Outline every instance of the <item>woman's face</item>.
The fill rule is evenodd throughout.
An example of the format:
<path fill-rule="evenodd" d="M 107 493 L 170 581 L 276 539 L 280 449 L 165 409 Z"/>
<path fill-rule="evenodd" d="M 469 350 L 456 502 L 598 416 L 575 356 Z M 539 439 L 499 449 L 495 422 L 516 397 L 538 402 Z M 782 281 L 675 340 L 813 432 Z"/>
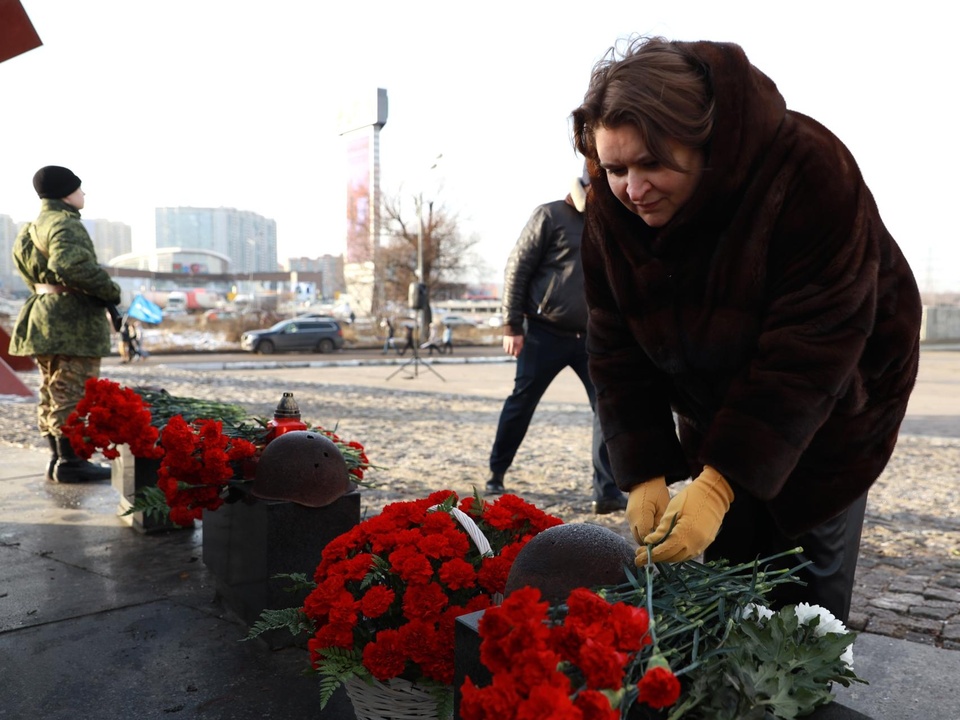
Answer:
<path fill-rule="evenodd" d="M 675 163 L 687 172 L 680 172 L 666 167 L 658 162 L 649 151 L 638 129 L 630 124 L 613 128 L 600 126 L 595 133 L 596 146 L 601 167 L 605 170 L 611 190 L 627 209 L 638 215 L 651 227 L 661 227 L 667 224 L 693 195 L 702 174 L 704 162 L 703 151 L 685 146 L 673 140 L 667 141 Z"/>

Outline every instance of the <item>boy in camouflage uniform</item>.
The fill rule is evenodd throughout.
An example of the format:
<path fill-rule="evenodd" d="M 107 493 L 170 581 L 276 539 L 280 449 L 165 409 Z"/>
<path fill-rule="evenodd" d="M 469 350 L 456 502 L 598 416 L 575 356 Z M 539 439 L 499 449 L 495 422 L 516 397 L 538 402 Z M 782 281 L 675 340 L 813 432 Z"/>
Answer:
<path fill-rule="evenodd" d="M 42 201 L 40 214 L 35 221 L 23 226 L 14 244 L 13 256 L 19 272 L 32 292 L 21 310 L 11 338 L 9 353 L 13 356 L 34 356 L 41 374 L 38 409 L 38 427 L 47 440 L 53 456 L 47 469 L 47 480 L 69 483 L 109 479 L 109 468 L 82 460 L 62 434 L 61 427 L 82 397 L 86 379 L 99 377 L 101 358 L 110 353 L 110 328 L 104 306 L 120 302 L 120 288 L 98 263 L 92 242 L 81 221 L 79 210 L 84 207 L 84 195 L 79 178 L 66 168 L 46 165 L 33 178 L 34 187 Z"/>

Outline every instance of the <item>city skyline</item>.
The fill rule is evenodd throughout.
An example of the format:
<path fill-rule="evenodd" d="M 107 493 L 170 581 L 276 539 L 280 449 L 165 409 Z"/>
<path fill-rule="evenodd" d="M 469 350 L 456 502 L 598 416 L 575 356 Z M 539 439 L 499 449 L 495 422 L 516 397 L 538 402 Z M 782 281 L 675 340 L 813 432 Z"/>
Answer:
<path fill-rule="evenodd" d="M 581 102 L 592 66 L 615 42 L 638 32 L 685 40 L 708 39 L 740 43 L 753 63 L 776 82 L 791 109 L 810 115 L 832 130 L 852 150 L 889 230 L 904 250 L 924 290 L 960 290 L 960 244 L 951 214 L 960 150 L 934 132 L 944 118 L 956 117 L 958 100 L 952 92 L 949 24 L 944 6 L 929 0 L 867 12 L 857 5 L 811 0 L 802 6 L 746 0 L 723 3 L 687 0 L 666 4 L 613 0 L 600 11 L 585 11 L 579 2 L 505 4 L 494 0 L 481 12 L 425 0 L 326 6 L 299 0 L 266 5 L 248 0 L 174 0 L 157 6 L 111 0 L 22 0 L 44 45 L 0 64 L 0 79 L 10 100 L 4 123 L 10 140 L 0 178 L 0 211 L 19 221 L 33 219 L 38 205 L 29 178 L 44 164 L 66 164 L 82 178 L 88 195 L 85 215 L 131 224 L 135 250 L 149 245 L 154 236 L 155 206 L 240 207 L 276 220 L 279 258 L 345 253 L 347 155 L 337 128 L 338 115 L 350 96 L 384 87 L 390 96 L 390 117 L 382 131 L 380 152 L 384 195 L 411 198 L 420 192 L 458 214 L 463 234 L 477 238 L 478 265 L 487 279 L 501 278 L 506 258 L 534 206 L 563 195 L 583 164 L 570 145 L 569 112 Z M 73 112 L 37 112 L 62 96 Z M 899 51 L 908 38 L 918 52 Z"/>
<path fill-rule="evenodd" d="M 275 222 L 258 214 L 233 208 L 156 208 L 155 213 L 162 218 L 156 225 L 160 230 L 151 247 L 133 250 L 129 224 L 105 218 L 82 217 L 81 221 L 92 240 L 99 262 L 104 265 L 161 270 L 160 265 L 169 265 L 169 261 L 161 262 L 156 259 L 164 250 L 176 250 L 181 259 L 191 257 L 200 251 L 201 255 L 189 261 L 190 265 L 182 268 L 183 273 L 191 275 L 210 273 L 270 273 L 321 268 L 329 274 L 333 260 L 328 256 L 279 258 L 276 246 Z M 20 227 L 27 222 L 0 212 L 0 288 L 22 290 L 23 286 L 13 262 L 12 246 Z M 202 256 L 203 252 L 210 252 L 226 261 L 223 267 L 209 268 Z M 181 268 L 172 265 L 166 271 L 180 272 Z"/>
<path fill-rule="evenodd" d="M 276 222 L 253 211 L 230 208 L 158 207 L 155 211 L 156 238 L 155 243 L 157 249 L 176 246 L 188 248 L 213 250 L 229 258 L 232 272 L 266 271 L 276 269 L 278 262 Z"/>

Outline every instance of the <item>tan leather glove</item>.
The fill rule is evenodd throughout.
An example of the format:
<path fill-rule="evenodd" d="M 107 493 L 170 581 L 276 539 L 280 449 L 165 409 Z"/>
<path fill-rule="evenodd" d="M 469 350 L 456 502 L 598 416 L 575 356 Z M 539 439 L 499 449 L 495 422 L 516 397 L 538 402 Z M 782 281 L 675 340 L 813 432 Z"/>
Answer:
<path fill-rule="evenodd" d="M 720 473 L 710 466 L 705 466 L 702 473 L 687 487 L 676 495 L 669 503 L 657 528 L 643 538 L 642 545 L 657 545 L 651 549 L 653 562 L 679 562 L 696 557 L 712 543 L 719 531 L 722 520 L 729 508 L 734 496 L 730 486 Z M 637 551 L 636 564 L 641 567 L 647 563 L 647 548 L 642 546 Z"/>
<path fill-rule="evenodd" d="M 671 499 L 665 481 L 665 477 L 661 476 L 634 486 L 629 492 L 626 510 L 626 519 L 634 537 L 639 545 L 643 545 L 643 538 L 657 527 Z"/>

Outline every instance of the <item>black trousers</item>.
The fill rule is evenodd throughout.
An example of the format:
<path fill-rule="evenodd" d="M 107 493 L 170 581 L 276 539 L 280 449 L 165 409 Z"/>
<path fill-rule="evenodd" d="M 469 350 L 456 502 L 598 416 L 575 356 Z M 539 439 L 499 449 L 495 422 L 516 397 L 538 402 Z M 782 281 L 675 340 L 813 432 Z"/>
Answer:
<path fill-rule="evenodd" d="M 849 614 L 867 498 L 866 493 L 838 516 L 795 538 L 788 537 L 779 531 L 763 502 L 735 488 L 735 497 L 716 539 L 707 549 L 703 557 L 708 561 L 724 558 L 735 564 L 755 561 L 797 547 L 803 547 L 802 553 L 783 558 L 770 565 L 771 569 L 793 567 L 809 560 L 811 564 L 796 575 L 807 584 L 787 583 L 777 586 L 768 597 L 774 609 L 787 605 L 803 602 L 824 607 L 846 624 Z"/>
<path fill-rule="evenodd" d="M 595 412 L 596 394 L 587 369 L 588 359 L 584 336 L 559 335 L 551 332 L 538 323 L 529 322 L 523 348 L 517 360 L 514 389 L 505 402 L 499 420 L 496 435 L 489 462 L 491 471 L 503 473 L 509 468 L 525 436 L 539 401 L 557 375 L 567 367 L 572 368 L 583 384 L 593 411 L 592 444 L 593 476 L 592 480 L 594 499 L 615 498 L 622 495 L 614 480 L 598 417 Z"/>

